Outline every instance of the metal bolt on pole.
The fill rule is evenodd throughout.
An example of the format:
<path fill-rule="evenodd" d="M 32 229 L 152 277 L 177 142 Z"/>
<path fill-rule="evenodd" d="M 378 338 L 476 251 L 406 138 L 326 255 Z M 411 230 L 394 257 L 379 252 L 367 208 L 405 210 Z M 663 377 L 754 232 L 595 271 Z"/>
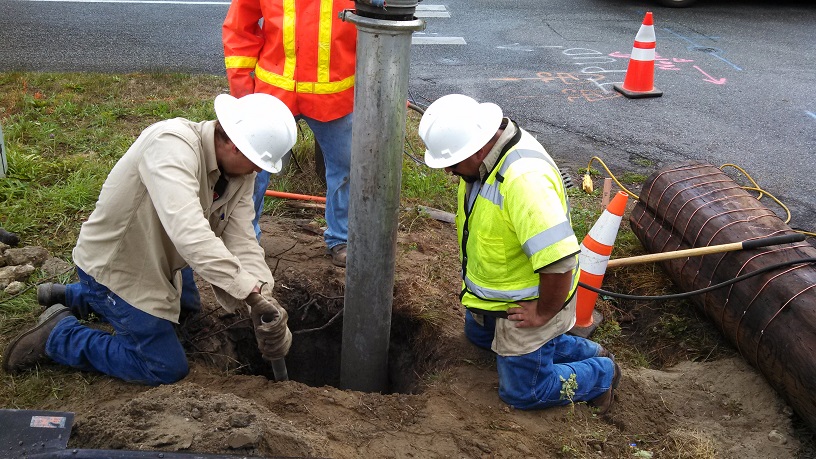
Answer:
<path fill-rule="evenodd" d="M 346 10 L 342 14 L 343 19 L 354 24 L 358 31 L 355 77 L 355 90 L 350 182 L 349 227 L 340 383 L 343 388 L 371 392 L 385 392 L 388 387 L 388 352 L 390 333 L 401 178 L 411 37 L 412 31 L 424 30 L 424 21 L 413 18 L 417 0 L 393 0 L 385 8 L 382 0 L 357 0 L 355 11 Z"/>

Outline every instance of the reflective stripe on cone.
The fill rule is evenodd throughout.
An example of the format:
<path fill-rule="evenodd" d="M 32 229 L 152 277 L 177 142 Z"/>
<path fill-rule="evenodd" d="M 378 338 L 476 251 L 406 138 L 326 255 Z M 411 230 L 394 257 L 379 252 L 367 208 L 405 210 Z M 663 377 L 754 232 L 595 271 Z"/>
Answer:
<path fill-rule="evenodd" d="M 619 191 L 587 234 L 581 244 L 581 251 L 579 256 L 580 282 L 597 288 L 601 288 L 604 275 L 628 200 L 628 193 Z M 592 325 L 593 321 L 592 315 L 598 294 L 579 286 L 577 292 L 576 322 L 575 326 L 584 328 Z"/>
<path fill-rule="evenodd" d="M 663 92 L 658 90 L 654 87 L 654 67 L 656 39 L 653 22 L 652 12 L 647 12 L 635 39 L 623 85 L 614 84 L 613 88 L 628 98 L 661 97 Z"/>

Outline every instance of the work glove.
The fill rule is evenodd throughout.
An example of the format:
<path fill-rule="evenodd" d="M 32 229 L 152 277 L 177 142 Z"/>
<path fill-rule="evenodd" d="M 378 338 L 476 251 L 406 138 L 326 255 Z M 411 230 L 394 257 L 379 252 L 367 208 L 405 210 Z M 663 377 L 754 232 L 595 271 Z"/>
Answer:
<path fill-rule="evenodd" d="M 292 339 L 292 335 L 287 325 L 288 319 L 288 312 L 280 306 L 274 298 L 268 299 L 257 293 L 251 293 L 245 301 L 249 308 L 258 346 L 264 359 L 271 361 L 284 358 L 290 349 Z"/>

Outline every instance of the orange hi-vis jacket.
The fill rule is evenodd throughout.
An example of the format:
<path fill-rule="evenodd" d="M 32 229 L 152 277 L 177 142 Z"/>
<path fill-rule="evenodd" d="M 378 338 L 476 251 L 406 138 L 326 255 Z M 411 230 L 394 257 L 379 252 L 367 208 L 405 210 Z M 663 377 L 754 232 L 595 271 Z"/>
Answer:
<path fill-rule="evenodd" d="M 226 69 L 231 94 L 236 97 L 258 92 L 271 94 L 283 101 L 296 116 L 301 114 L 319 121 L 331 121 L 351 113 L 353 109 L 356 40 L 357 32 L 353 24 L 342 21 L 338 16 L 344 9 L 354 9 L 354 0 L 232 0 L 222 30 Z"/>

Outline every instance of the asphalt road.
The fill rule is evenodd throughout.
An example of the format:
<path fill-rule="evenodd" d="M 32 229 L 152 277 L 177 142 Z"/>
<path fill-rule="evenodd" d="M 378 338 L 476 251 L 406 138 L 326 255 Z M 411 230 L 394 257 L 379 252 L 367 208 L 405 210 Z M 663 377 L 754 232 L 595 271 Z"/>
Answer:
<path fill-rule="evenodd" d="M 561 165 L 574 170 L 585 166 L 592 156 L 600 156 L 618 175 L 630 172 L 647 174 L 667 164 L 692 159 L 718 165 L 734 163 L 744 168 L 764 187 L 784 201 L 793 213 L 791 226 L 816 231 L 816 212 L 813 158 L 816 146 L 816 5 L 811 1 L 781 0 L 702 0 L 690 9 L 663 8 L 648 0 L 423 0 L 427 29 L 414 35 L 411 60 L 410 89 L 412 98 L 427 103 L 447 93 L 458 92 L 501 105 L 522 127 L 534 133 Z M 224 74 L 220 27 L 228 7 L 227 2 L 197 2 L 33 1 L 5 0 L 0 3 L 0 70 L 135 72 L 160 71 Z M 646 10 L 654 13 L 658 56 L 654 85 L 665 93 L 661 98 L 623 99 L 610 87 L 624 78 L 633 42 Z"/>
<path fill-rule="evenodd" d="M 223 48 L 221 42 L 221 27 L 229 5 L 229 1 L 213 2 L 189 1 L 160 1 L 140 0 L 136 2 L 71 0 L 67 1 L 53 1 L 1 0 L 0 8 L 0 70 L 59 71 L 81 71 L 111 73 L 142 71 L 224 74 Z"/>
<path fill-rule="evenodd" d="M 556 160 L 571 167 L 585 167 L 592 156 L 599 156 L 618 174 L 628 171 L 647 174 L 659 167 L 683 160 L 702 160 L 718 166 L 731 162 L 739 165 L 792 209 L 791 225 L 816 230 L 816 214 L 813 158 L 816 148 L 816 2 L 703 0 L 690 9 L 663 8 L 643 0 L 522 0 L 507 2 L 476 0 L 448 0 L 451 19 L 429 21 L 425 34 L 462 36 L 468 45 L 413 47 L 411 88 L 414 97 L 432 100 L 449 92 L 460 92 L 500 104 L 510 116 L 535 133 Z M 633 41 L 646 11 L 654 12 L 658 60 L 654 85 L 665 93 L 661 98 L 625 99 L 612 90 L 612 82 L 623 82 Z"/>

